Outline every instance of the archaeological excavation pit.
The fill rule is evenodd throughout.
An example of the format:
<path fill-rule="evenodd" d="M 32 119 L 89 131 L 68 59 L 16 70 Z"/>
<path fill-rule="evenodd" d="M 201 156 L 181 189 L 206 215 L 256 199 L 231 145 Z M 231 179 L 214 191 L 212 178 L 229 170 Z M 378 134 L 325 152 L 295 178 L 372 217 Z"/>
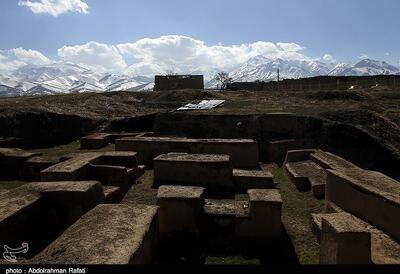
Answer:
<path fill-rule="evenodd" d="M 225 115 L 161 113 L 155 116 L 151 127 L 147 132 L 126 121 L 112 121 L 119 126 L 119 131 L 94 132 L 82 138 L 78 146 L 55 157 L 44 150 L 25 150 L 13 148 L 0 148 L 0 157 L 2 181 L 0 212 L 0 244 L 16 247 L 28 242 L 31 250 L 21 258 L 24 262 L 35 264 L 164 264 L 172 263 L 211 264 L 231 263 L 284 264 L 312 263 L 335 264 L 400 264 L 400 199 L 399 171 L 393 168 L 400 161 L 372 137 L 361 130 L 320 118 L 285 113 L 261 115 Z"/>

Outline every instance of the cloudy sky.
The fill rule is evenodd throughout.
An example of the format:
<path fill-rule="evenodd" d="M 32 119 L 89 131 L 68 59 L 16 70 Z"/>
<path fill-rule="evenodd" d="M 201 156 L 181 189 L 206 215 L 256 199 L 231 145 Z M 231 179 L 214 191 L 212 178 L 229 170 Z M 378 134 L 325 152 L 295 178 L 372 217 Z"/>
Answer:
<path fill-rule="evenodd" d="M 400 1 L 396 0 L 229 0 L 203 0 L 199 1 L 179 0 L 19 0 L 0 0 L 0 73 L 11 71 L 28 64 L 41 65 L 61 61 L 71 61 L 100 71 L 123 72 L 142 75 L 160 73 L 170 70 L 188 72 L 198 69 L 228 69 L 258 55 L 274 58 L 305 60 L 312 59 L 329 61 L 354 62 L 366 57 L 387 61 L 399 66 L 400 54 L 399 17 Z"/>

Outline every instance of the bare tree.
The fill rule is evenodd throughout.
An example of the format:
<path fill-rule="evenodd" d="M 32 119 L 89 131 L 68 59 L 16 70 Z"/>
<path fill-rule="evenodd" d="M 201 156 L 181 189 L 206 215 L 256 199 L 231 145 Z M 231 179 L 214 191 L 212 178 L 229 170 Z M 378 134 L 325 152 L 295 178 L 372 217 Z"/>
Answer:
<path fill-rule="evenodd" d="M 173 70 L 173 69 L 169 69 L 165 72 L 165 76 L 173 76 L 178 74 Z"/>
<path fill-rule="evenodd" d="M 232 83 L 232 79 L 227 72 L 218 72 L 214 78 L 219 84 L 220 89 L 222 90 L 227 88 L 228 84 Z"/>

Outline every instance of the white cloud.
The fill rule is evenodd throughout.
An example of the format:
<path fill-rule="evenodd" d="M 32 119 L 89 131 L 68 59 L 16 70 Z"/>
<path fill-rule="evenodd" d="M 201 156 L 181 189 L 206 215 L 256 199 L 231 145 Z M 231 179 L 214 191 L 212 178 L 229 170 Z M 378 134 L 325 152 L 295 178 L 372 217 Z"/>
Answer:
<path fill-rule="evenodd" d="M 58 50 L 58 55 L 62 61 L 67 61 L 76 63 L 86 67 L 94 69 L 100 71 L 120 71 L 126 68 L 127 66 L 124 59 L 115 46 L 111 46 L 93 41 L 86 44 L 73 46 L 65 46 L 59 49 Z"/>
<path fill-rule="evenodd" d="M 28 50 L 21 48 L 14 48 L 16 49 L 4 50 L 0 50 L 0 71 L 4 73 L 5 72 L 10 72 L 27 65 L 45 65 L 51 63 L 52 61 L 41 53 L 37 51 L 28 49 Z"/>
<path fill-rule="evenodd" d="M 115 45 L 109 45 L 93 41 L 80 45 L 65 46 L 59 49 L 57 61 L 63 61 L 72 62 L 99 72 L 105 72 L 126 73 L 136 75 L 151 75 L 164 73 L 168 70 L 172 70 L 178 73 L 210 73 L 210 71 L 229 70 L 245 62 L 251 58 L 260 55 L 270 59 L 280 58 L 286 60 L 314 60 L 303 54 L 304 47 L 295 43 L 276 43 L 265 41 L 260 41 L 227 46 L 220 43 L 213 45 L 208 45 L 203 41 L 185 36 L 169 35 L 156 38 L 144 38 L 134 42 Z M 7 69 L 11 71 L 27 64 L 39 65 L 53 62 L 38 51 L 19 49 L 0 51 L 0 69 Z M 324 54 L 323 60 L 334 60 L 331 54 Z"/>
<path fill-rule="evenodd" d="M 27 49 L 29 50 L 26 50 L 22 48 L 16 48 L 12 50 L 11 51 L 17 59 L 28 64 L 33 64 L 42 65 L 47 64 L 51 62 L 52 61 L 38 51 Z"/>
<path fill-rule="evenodd" d="M 262 55 L 268 58 L 280 58 L 290 60 L 308 60 L 309 58 L 302 54 L 303 47 L 295 43 L 276 43 L 261 41 L 248 44 L 225 46 L 221 44 L 208 46 L 202 41 L 187 36 L 171 35 L 155 38 L 145 38 L 132 43 L 119 44 L 117 46 L 122 54 L 135 58 L 138 62 L 130 68 L 134 70 L 138 67 L 154 68 L 154 73 L 160 69 L 165 70 L 175 68 L 177 72 L 190 72 L 196 70 L 205 70 L 214 68 L 221 69 L 228 69 L 246 61 L 250 58 L 258 55 Z"/>
<path fill-rule="evenodd" d="M 17 5 L 30 9 L 33 13 L 38 14 L 49 14 L 55 17 L 59 16 L 61 14 L 68 12 L 74 12 L 86 14 L 89 12 L 89 7 L 85 1 L 81 0 L 40 0 L 36 1 L 28 0 L 20 0 Z"/>
<path fill-rule="evenodd" d="M 330 63 L 336 62 L 336 61 L 331 54 L 326 54 L 323 56 L 323 60 Z"/>
<path fill-rule="evenodd" d="M 163 74 L 167 72 L 169 70 L 175 71 L 177 70 L 173 67 L 167 68 L 169 67 L 162 67 L 156 64 L 152 63 L 146 63 L 142 62 L 140 63 L 136 63 L 128 67 L 124 72 L 125 74 L 132 75 L 153 76 L 151 75 Z"/>
<path fill-rule="evenodd" d="M 369 59 L 369 56 L 365 54 L 362 54 L 357 58 L 362 59 Z"/>

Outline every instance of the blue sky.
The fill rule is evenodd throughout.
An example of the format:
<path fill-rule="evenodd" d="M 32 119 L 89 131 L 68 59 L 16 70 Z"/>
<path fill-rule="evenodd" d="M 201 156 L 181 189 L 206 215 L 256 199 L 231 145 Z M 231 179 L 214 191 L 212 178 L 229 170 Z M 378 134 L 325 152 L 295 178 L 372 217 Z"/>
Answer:
<path fill-rule="evenodd" d="M 123 60 L 117 58 L 121 68 L 139 60 L 148 62 L 157 59 L 145 50 L 152 48 L 161 36 L 174 35 L 185 37 L 204 43 L 204 47 L 212 47 L 219 44 L 228 47 L 254 43 L 258 41 L 270 42 L 276 45 L 280 42 L 299 46 L 294 52 L 310 58 L 322 58 L 327 54 L 336 60 L 346 62 L 357 62 L 362 55 L 375 59 L 384 60 L 399 66 L 400 54 L 400 16 L 400 1 L 396 0 L 252 0 L 203 0 L 199 1 L 179 0 L 112 0 L 0 0 L 0 49 L 12 62 L 9 50 L 17 48 L 30 49 L 39 52 L 51 60 L 65 58 L 75 62 L 78 57 L 91 63 L 90 58 L 77 51 L 82 49 L 74 47 L 73 58 L 70 58 L 71 51 L 60 53 L 60 49 L 66 46 L 81 46 L 91 42 L 114 48 L 121 54 L 121 49 L 118 45 L 138 42 L 145 38 L 156 39 L 141 48 L 141 55 L 146 51 L 147 56 L 141 56 L 135 47 L 134 52 L 126 50 L 122 52 Z M 45 5 L 55 4 L 59 4 L 59 14 L 50 14 Z M 32 2 L 42 2 L 42 6 L 35 10 L 31 7 Z M 67 5 L 76 5 L 68 10 L 62 10 Z M 195 63 L 204 54 L 196 54 Z M 213 59 L 218 53 L 212 52 Z M 92 48 L 92 43 L 85 49 Z M 210 62 L 199 66 L 207 66 Z M 111 48 L 111 54 L 116 54 Z M 207 52 L 206 59 L 210 56 Z M 174 64 L 179 64 L 179 59 Z"/>

